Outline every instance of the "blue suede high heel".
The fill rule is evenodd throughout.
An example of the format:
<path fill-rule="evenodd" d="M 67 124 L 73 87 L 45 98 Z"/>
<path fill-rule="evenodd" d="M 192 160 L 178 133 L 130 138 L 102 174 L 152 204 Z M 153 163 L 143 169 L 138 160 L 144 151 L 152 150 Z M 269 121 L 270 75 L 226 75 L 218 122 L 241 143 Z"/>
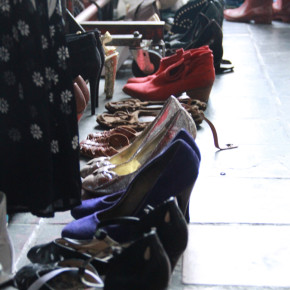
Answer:
<path fill-rule="evenodd" d="M 126 191 L 121 195 L 119 199 L 108 208 L 72 222 L 66 225 L 62 231 L 62 237 L 77 239 L 89 239 L 93 238 L 98 224 L 102 221 L 118 217 L 127 216 L 138 216 L 142 214 L 144 208 L 148 205 L 157 206 L 171 196 L 177 197 L 178 204 L 184 216 L 188 210 L 188 205 L 191 192 L 196 180 L 198 176 L 200 161 L 198 154 L 187 143 L 182 140 L 177 140 L 170 145 L 165 151 L 150 161 L 138 174 L 129 185 Z"/>
<path fill-rule="evenodd" d="M 88 199 L 89 200 L 83 200 L 81 205 L 78 206 L 71 210 L 71 215 L 76 219 L 82 218 L 89 215 L 94 213 L 97 211 L 103 210 L 113 205 L 121 196 L 124 191 L 123 189 L 122 191 L 116 192 L 115 193 L 100 197 Z M 201 160 L 200 152 L 193 138 L 186 130 L 182 129 L 176 134 L 176 135 L 172 141 L 167 145 L 167 147 L 177 140 L 182 140 L 188 144 L 195 152 L 196 153 L 199 160 Z M 189 221 L 188 216 L 187 219 Z"/>

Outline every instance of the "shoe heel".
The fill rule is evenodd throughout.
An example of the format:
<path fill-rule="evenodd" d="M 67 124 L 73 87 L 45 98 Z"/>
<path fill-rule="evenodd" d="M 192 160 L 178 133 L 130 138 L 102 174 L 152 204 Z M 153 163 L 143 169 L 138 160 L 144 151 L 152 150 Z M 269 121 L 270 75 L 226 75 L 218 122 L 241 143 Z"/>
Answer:
<path fill-rule="evenodd" d="M 255 23 L 256 24 L 270 24 L 272 23 L 272 19 L 271 15 L 270 17 L 261 16 L 257 16 L 253 19 Z"/>
<path fill-rule="evenodd" d="M 90 88 L 91 104 L 91 115 L 95 115 L 95 110 L 98 103 L 98 99 L 97 82 L 97 78 L 95 77 L 89 79 Z"/>
<path fill-rule="evenodd" d="M 181 211 L 185 217 L 185 218 L 188 224 L 190 219 L 189 212 L 189 201 L 191 193 L 193 189 L 195 183 L 193 183 L 193 184 L 187 187 L 181 192 L 180 193 L 177 197 L 177 199 L 178 205 Z"/>
<path fill-rule="evenodd" d="M 106 56 L 105 63 L 105 88 L 104 90 L 106 95 L 106 99 L 110 99 L 112 98 L 114 93 L 114 89 L 116 77 L 117 68 L 118 60 L 118 52 L 113 53 L 113 54 Z"/>
<path fill-rule="evenodd" d="M 209 98 L 212 88 L 213 84 L 212 84 L 208 86 L 203 88 L 198 88 L 190 90 L 186 92 L 187 94 L 190 98 L 199 100 L 206 103 L 208 102 Z"/>
<path fill-rule="evenodd" d="M 96 96 L 95 100 L 96 98 L 95 107 L 98 108 L 99 104 L 99 86 L 101 73 L 100 72 L 98 79 L 97 77 L 96 88 Z"/>

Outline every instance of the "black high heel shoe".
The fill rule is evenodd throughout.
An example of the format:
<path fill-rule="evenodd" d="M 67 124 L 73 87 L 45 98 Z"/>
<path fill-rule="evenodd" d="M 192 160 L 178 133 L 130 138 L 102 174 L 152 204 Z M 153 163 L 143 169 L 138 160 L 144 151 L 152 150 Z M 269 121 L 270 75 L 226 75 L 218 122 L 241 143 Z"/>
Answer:
<path fill-rule="evenodd" d="M 97 226 L 96 237 L 98 239 L 104 237 L 104 230 L 108 235 L 109 237 L 117 240 L 118 242 L 125 243 L 129 240 L 136 239 L 144 233 L 150 231 L 151 228 L 156 228 L 158 236 L 167 254 L 171 264 L 171 270 L 173 271 L 180 257 L 187 247 L 188 239 L 188 232 L 187 223 L 184 216 L 173 197 L 171 197 L 155 208 L 148 206 L 144 211 L 144 215 L 139 218 L 133 217 L 122 217 L 110 220 L 103 221 Z"/>
<path fill-rule="evenodd" d="M 167 289 L 170 280 L 171 270 L 169 259 L 156 233 L 153 229 L 152 231 L 144 235 L 140 238 L 132 243 L 127 248 L 123 248 L 120 254 L 116 254 L 109 262 L 108 271 L 105 275 L 104 281 L 105 285 L 104 290 L 126 290 L 131 289 L 146 290 L 150 289 L 159 290 Z"/>
<path fill-rule="evenodd" d="M 66 34 L 66 40 L 70 56 L 70 61 L 72 72 L 73 79 L 79 75 L 80 75 L 85 79 L 89 81 L 90 86 L 91 104 L 91 114 L 94 115 L 95 113 L 95 109 L 98 103 L 99 94 L 98 90 L 102 66 L 101 56 L 99 51 L 96 37 L 94 32 L 85 32 L 87 33 L 73 34 Z"/>
<path fill-rule="evenodd" d="M 105 60 L 105 53 L 101 40 L 101 32 L 97 29 L 92 30 L 92 31 L 95 35 L 95 39 L 96 37 L 98 51 L 100 55 L 101 65 L 99 72 L 97 84 L 97 91 L 99 95 L 99 87 L 101 74 L 104 66 Z M 96 100 L 96 107 L 98 107 L 98 97 Z"/>
<path fill-rule="evenodd" d="M 146 290 L 150 289 L 159 290 L 166 289 L 169 282 L 171 271 L 171 267 L 169 259 L 165 250 L 155 230 L 150 229 L 149 232 L 143 233 L 135 239 L 130 239 L 130 241 L 123 245 L 115 243 L 110 246 L 104 232 L 99 240 L 94 239 L 88 242 L 89 244 L 79 245 L 80 249 L 75 249 L 72 247 L 66 246 L 61 243 L 56 244 L 53 242 L 43 245 L 36 246 L 31 249 L 28 254 L 28 258 L 36 265 L 45 264 L 43 267 L 57 264 L 64 259 L 70 258 L 79 259 L 83 264 L 92 265 L 99 274 L 105 277 L 105 289 L 116 290 L 114 289 L 123 290 L 131 289 Z M 97 257 L 101 251 L 106 252 L 104 245 L 106 242 L 111 250 L 101 259 Z M 78 240 L 62 240 L 70 245 L 77 245 Z M 99 251 L 96 241 L 102 242 L 103 239 L 104 243 L 99 245 Z M 95 255 L 86 253 L 87 252 L 95 253 Z M 90 248 L 90 244 L 94 247 Z M 93 245 L 95 240 L 95 247 Z"/>
<path fill-rule="evenodd" d="M 87 240 L 57 239 L 46 244 L 37 245 L 30 249 L 27 256 L 32 263 L 56 263 L 62 259 L 73 258 L 89 260 L 99 273 L 102 275 L 106 274 L 110 266 L 110 262 L 109 257 L 114 249 L 120 248 L 124 245 L 128 244 L 128 241 L 136 240 L 143 236 L 143 234 L 149 232 L 152 228 L 156 228 L 158 236 L 167 254 L 170 261 L 172 271 L 173 271 L 180 257 L 187 247 L 188 239 L 188 234 L 187 223 L 173 196 L 155 208 L 148 206 L 140 218 L 130 216 L 120 217 L 103 221 L 97 225 L 97 229 L 95 235 L 96 239 Z M 107 258 L 103 259 L 106 254 Z"/>

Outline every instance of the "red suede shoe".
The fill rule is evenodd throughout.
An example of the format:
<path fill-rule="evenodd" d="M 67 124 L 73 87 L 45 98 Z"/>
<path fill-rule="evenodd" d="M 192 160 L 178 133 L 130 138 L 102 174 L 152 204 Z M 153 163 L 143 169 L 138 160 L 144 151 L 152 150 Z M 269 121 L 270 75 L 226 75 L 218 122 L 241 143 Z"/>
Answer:
<path fill-rule="evenodd" d="M 224 17 L 227 21 L 238 22 L 250 22 L 251 20 L 255 21 L 256 24 L 271 24 L 272 18 L 272 0 L 245 0 L 245 1 L 240 7 L 233 9 L 228 9 L 224 10 Z"/>
<path fill-rule="evenodd" d="M 273 20 L 280 20 L 287 23 L 290 23 L 290 0 L 278 0 L 272 5 L 273 11 Z"/>
<path fill-rule="evenodd" d="M 193 49 L 184 54 L 184 57 L 164 70 L 154 78 L 142 83 L 128 83 L 123 87 L 123 91 L 127 94 L 143 101 L 163 101 L 169 98 L 171 95 L 178 96 L 185 92 L 192 98 L 197 99 L 204 102 L 208 101 L 211 89 L 215 79 L 215 73 L 213 61 L 213 55 L 208 46 L 204 46 L 203 49 Z"/>

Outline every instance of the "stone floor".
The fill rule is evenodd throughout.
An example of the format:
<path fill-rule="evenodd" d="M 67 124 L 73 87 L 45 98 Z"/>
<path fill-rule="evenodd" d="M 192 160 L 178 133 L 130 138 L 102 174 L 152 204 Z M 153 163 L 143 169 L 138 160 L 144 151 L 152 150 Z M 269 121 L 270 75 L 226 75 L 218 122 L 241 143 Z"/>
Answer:
<path fill-rule="evenodd" d="M 190 238 L 187 250 L 174 271 L 169 290 L 270 289 L 290 289 L 290 145 L 290 24 L 275 22 L 270 25 L 243 24 L 224 22 L 224 58 L 231 60 L 235 67 L 234 73 L 217 76 L 211 95 L 206 115 L 215 125 L 218 131 L 220 143 L 234 143 L 240 146 L 236 149 L 225 151 L 219 151 L 214 147 L 210 128 L 204 122 L 198 129 L 197 141 L 202 155 L 200 175 L 193 191 L 190 204 L 191 221 L 189 225 Z M 28 263 L 26 254 L 30 247 L 36 244 L 48 242 L 59 236 L 64 225 L 72 220 L 69 212 L 55 214 L 55 218 L 48 219 L 38 218 L 29 214 L 19 214 L 12 217 L 8 228 L 15 247 L 15 270 Z M 90 116 L 89 108 L 80 123 L 80 139 L 86 138 L 86 134 L 98 129 L 94 116 Z M 121 69 L 117 76 L 114 99 L 126 97 L 121 89 L 131 75 L 131 69 Z M 104 111 L 105 98 L 103 93 L 100 97 L 99 113 Z M 103 92 L 103 79 L 100 87 Z"/>

